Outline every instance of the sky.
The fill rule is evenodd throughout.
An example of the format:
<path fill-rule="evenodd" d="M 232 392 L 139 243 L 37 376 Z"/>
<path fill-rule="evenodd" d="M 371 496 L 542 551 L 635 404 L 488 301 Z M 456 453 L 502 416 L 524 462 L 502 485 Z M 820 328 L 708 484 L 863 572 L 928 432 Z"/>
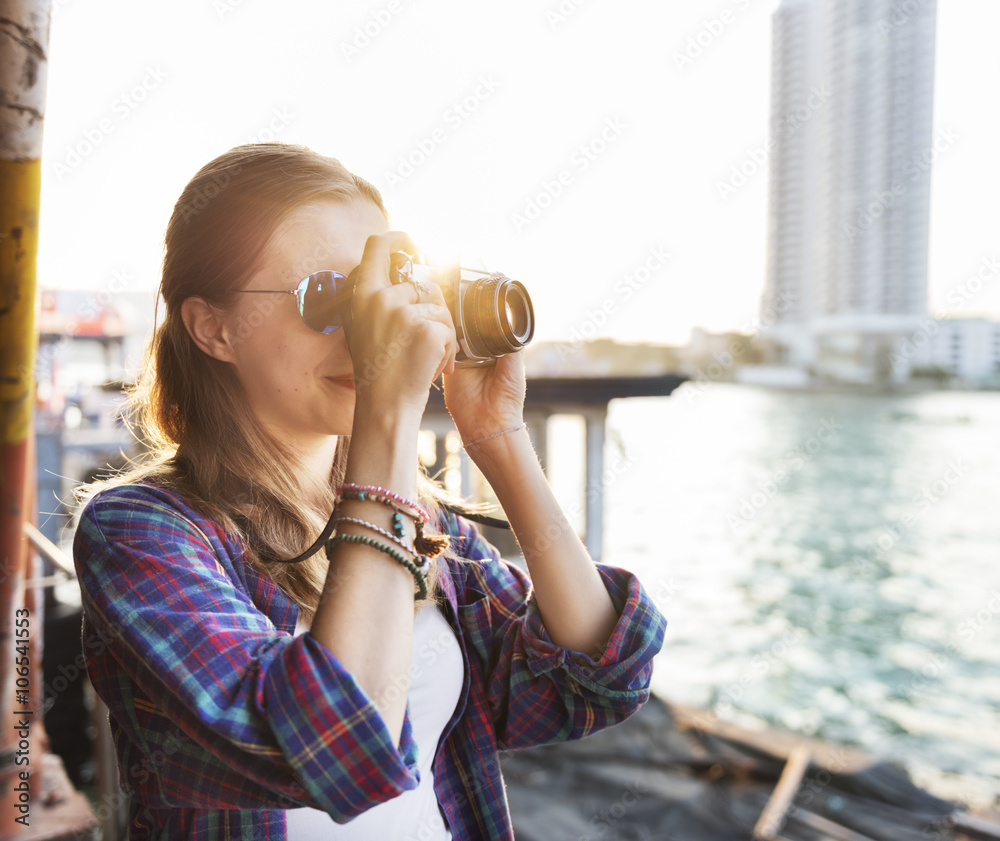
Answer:
<path fill-rule="evenodd" d="M 409 232 L 430 261 L 498 270 L 525 283 L 535 303 L 538 340 L 609 336 L 624 341 L 684 343 L 695 325 L 714 331 L 745 328 L 757 315 L 765 275 L 771 19 L 778 0 L 564 1 L 380 0 L 370 4 L 295 0 L 172 0 L 170 4 L 114 0 L 54 0 L 44 142 L 39 286 L 113 293 L 156 289 L 165 225 L 181 189 L 201 166 L 235 144 L 271 139 L 304 144 L 339 160 L 382 190 L 394 228 Z M 996 107 L 1000 65 L 995 49 L 1000 7 L 994 0 L 943 0 L 939 4 L 934 125 L 958 138 L 934 163 L 928 301 L 933 314 L 1000 316 L 1000 159 L 1000 112 Z M 737 165 L 761 161 L 736 192 L 719 190 Z M 700 41 L 701 54 L 677 58 Z"/>

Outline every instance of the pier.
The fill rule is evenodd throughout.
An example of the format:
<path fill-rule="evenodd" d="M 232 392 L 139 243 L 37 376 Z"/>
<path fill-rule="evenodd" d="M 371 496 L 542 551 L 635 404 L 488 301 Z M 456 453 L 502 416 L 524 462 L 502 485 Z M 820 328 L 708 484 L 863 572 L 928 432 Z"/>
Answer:
<path fill-rule="evenodd" d="M 688 378 L 676 373 L 652 376 L 562 377 L 528 377 L 524 415 L 535 450 L 544 470 L 548 460 L 548 419 L 554 415 L 579 415 L 584 419 L 586 431 L 585 458 L 585 529 L 584 542 L 592 558 L 597 562 L 602 558 L 604 497 L 603 492 L 604 454 L 608 408 L 612 400 L 633 397 L 666 397 Z M 432 476 L 448 467 L 450 455 L 457 454 L 460 460 L 461 492 L 464 498 L 474 498 L 471 477 L 473 466 L 465 451 L 455 444 L 448 445 L 449 432 L 457 442 L 457 433 L 445 406 L 442 390 L 432 389 L 422 427 L 435 435 L 435 460 L 427 469 Z M 502 530 L 484 527 L 484 535 L 498 547 L 505 556 L 519 552 L 510 534 Z"/>

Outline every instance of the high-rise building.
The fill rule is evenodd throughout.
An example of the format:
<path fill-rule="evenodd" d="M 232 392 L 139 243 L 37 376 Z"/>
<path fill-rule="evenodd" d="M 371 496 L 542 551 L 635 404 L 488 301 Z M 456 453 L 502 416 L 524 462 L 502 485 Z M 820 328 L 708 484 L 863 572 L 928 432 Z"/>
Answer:
<path fill-rule="evenodd" d="M 839 379 L 862 381 L 891 375 L 889 356 L 900 338 L 917 329 L 926 313 L 930 162 L 955 140 L 946 131 L 932 137 L 935 20 L 936 0 L 784 0 L 773 16 L 773 32 L 768 262 L 761 321 L 775 361 Z"/>

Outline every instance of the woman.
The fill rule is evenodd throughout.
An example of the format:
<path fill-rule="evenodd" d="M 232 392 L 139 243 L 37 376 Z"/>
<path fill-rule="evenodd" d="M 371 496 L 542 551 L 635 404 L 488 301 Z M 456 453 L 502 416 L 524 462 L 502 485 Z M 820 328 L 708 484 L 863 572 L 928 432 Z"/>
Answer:
<path fill-rule="evenodd" d="M 456 333 L 439 288 L 389 281 L 390 254 L 416 250 L 405 234 L 391 231 L 379 191 L 332 160 L 295 145 L 263 144 L 233 148 L 203 168 L 183 191 L 168 226 L 161 289 L 167 313 L 153 340 L 136 400 L 152 460 L 92 497 L 83 511 L 74 549 L 85 609 L 84 644 L 92 683 L 109 708 L 122 786 L 130 798 L 130 838 L 327 838 L 512 839 L 497 751 L 580 737 L 627 718 L 647 700 L 652 658 L 662 643 L 664 621 L 631 574 L 592 563 L 549 490 L 522 422 L 524 371 L 520 353 L 501 357 L 495 366 L 455 369 Z M 468 521 L 438 506 L 436 489 L 418 474 L 417 433 L 431 383 L 443 373 L 446 402 L 470 456 L 492 484 L 521 546 L 531 576 L 506 564 Z M 331 543 L 309 550 L 335 508 L 339 519 Z M 332 289 L 338 307 L 312 306 Z"/>

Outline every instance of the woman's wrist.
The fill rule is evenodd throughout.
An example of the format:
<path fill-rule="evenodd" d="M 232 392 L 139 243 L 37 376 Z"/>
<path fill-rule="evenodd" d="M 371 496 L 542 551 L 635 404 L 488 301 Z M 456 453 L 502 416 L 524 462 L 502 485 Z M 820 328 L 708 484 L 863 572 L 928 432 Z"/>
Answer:
<path fill-rule="evenodd" d="M 501 434 L 491 434 L 480 440 L 474 446 L 466 445 L 466 452 L 498 494 L 502 493 L 506 477 L 511 477 L 511 484 L 515 484 L 526 475 L 526 470 L 541 469 L 526 425 L 522 424 L 503 430 Z"/>
<path fill-rule="evenodd" d="M 425 406 L 408 405 L 407 403 L 397 400 L 392 401 L 358 397 L 355 404 L 352 436 L 365 429 L 383 435 L 407 434 L 412 433 L 415 437 L 420 428 Z"/>
<path fill-rule="evenodd" d="M 358 405 L 355 411 L 345 481 L 365 485 L 378 485 L 410 499 L 416 498 L 417 465 L 418 461 L 417 439 L 420 426 L 420 416 L 406 413 L 377 412 Z"/>

